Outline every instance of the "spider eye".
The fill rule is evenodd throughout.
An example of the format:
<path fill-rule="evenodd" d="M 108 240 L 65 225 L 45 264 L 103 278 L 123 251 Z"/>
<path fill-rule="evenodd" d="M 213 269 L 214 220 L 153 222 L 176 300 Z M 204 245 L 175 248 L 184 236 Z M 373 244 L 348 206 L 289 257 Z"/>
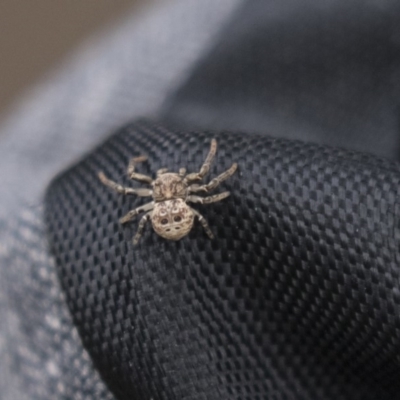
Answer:
<path fill-rule="evenodd" d="M 175 216 L 174 219 L 175 222 L 179 222 L 183 219 L 179 216 Z"/>
<path fill-rule="evenodd" d="M 168 220 L 166 219 L 162 219 L 161 222 L 162 225 L 166 225 L 168 222 Z"/>

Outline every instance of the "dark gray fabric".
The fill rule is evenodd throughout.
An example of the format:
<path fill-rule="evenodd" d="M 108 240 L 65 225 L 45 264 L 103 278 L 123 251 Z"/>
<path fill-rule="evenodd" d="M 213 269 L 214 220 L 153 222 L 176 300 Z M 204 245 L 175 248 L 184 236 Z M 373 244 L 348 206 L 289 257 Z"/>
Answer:
<path fill-rule="evenodd" d="M 400 102 L 400 3 L 396 0 L 304 0 L 247 1 L 208 56 L 203 59 L 187 82 L 177 94 L 174 101 L 169 99 L 165 106 L 166 120 L 187 128 L 240 130 L 352 149 L 400 160 L 399 108 Z"/>
<path fill-rule="evenodd" d="M 155 122 L 139 121 L 123 128 L 79 163 L 58 177 L 50 186 L 45 203 L 48 234 L 66 299 L 86 348 L 118 399 L 191 400 L 209 399 L 238 400 L 391 400 L 400 398 L 400 295 L 400 223 L 400 164 L 336 149 L 246 133 L 181 131 Z M 149 159 L 137 167 L 138 172 L 152 176 L 163 166 L 174 172 L 184 165 L 191 172 L 198 171 L 207 154 L 212 136 L 218 140 L 219 150 L 205 183 L 237 161 L 239 171 L 212 193 L 231 192 L 229 197 L 220 202 L 206 205 L 190 204 L 207 219 L 216 239 L 210 240 L 197 220 L 190 234 L 178 241 L 168 241 L 155 234 L 149 222 L 138 246 L 131 243 L 141 216 L 123 226 L 117 221 L 130 210 L 149 202 L 148 198 L 120 195 L 101 184 L 97 178 L 98 170 L 128 187 L 147 187 L 127 179 L 126 168 L 130 157 L 145 154 Z"/>

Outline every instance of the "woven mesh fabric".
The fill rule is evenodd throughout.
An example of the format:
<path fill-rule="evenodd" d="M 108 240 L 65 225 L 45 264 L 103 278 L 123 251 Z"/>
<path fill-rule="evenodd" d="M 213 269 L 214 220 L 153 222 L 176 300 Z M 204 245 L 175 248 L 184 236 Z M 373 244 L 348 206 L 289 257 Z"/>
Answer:
<path fill-rule="evenodd" d="M 17 207 L 18 213 L 9 216 L 7 221 L 0 219 L 0 265 L 5 267 L 0 269 L 0 325 L 1 329 L 0 344 L 1 371 L 0 376 L 0 400 L 115 400 L 100 378 L 81 342 L 65 303 L 64 295 L 54 265 L 54 259 L 49 255 L 41 206 L 30 205 Z"/>
<path fill-rule="evenodd" d="M 400 398 L 400 300 L 399 259 L 400 222 L 399 195 L 400 169 L 397 164 L 350 152 L 257 135 L 231 133 L 181 132 L 145 121 L 140 121 L 127 126 L 52 183 L 46 195 L 46 217 L 49 240 L 69 307 L 83 342 L 100 373 L 118 399 L 303 399 L 382 400 Z M 230 190 L 232 196 L 219 203 L 195 206 L 207 219 L 216 238 L 210 241 L 198 223 L 186 238 L 176 242 L 166 241 L 155 234 L 149 225 L 137 247 L 131 243 L 138 221 L 122 227 L 117 219 L 146 200 L 118 195 L 105 187 L 97 180 L 97 171 L 102 170 L 112 179 L 133 187 L 141 186 L 128 181 L 125 172 L 129 158 L 142 154 L 148 155 L 148 161 L 137 167 L 140 172 L 154 175 L 158 168 L 167 167 L 174 171 L 183 166 L 190 172 L 198 170 L 206 155 L 211 137 L 216 137 L 219 145 L 217 156 L 210 172 L 210 177 L 222 172 L 234 162 L 238 162 L 239 172 L 221 185 L 219 191 Z"/>

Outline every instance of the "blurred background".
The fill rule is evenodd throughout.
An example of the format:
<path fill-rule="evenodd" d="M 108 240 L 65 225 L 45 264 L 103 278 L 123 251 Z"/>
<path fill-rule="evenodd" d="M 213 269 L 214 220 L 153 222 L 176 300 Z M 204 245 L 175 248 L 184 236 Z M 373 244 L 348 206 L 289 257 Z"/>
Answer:
<path fill-rule="evenodd" d="M 120 19 L 126 12 L 137 13 L 155 0 L 60 0 L 2 0 L 0 7 L 0 78 L 0 121 L 4 119 L 8 111 L 18 98 L 22 94 L 33 84 L 55 68 L 75 48 L 98 31 L 105 29 Z"/>

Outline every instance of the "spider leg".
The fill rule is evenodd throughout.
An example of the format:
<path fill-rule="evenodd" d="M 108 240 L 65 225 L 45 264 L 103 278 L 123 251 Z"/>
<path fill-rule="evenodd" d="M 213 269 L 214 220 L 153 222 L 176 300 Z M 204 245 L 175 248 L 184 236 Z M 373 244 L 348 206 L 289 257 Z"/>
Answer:
<path fill-rule="evenodd" d="M 134 237 L 133 239 L 133 243 L 135 246 L 138 242 L 143 233 L 144 228 L 146 224 L 150 218 L 151 214 L 151 210 L 150 212 L 146 213 L 141 219 L 139 223 L 137 232 Z"/>
<path fill-rule="evenodd" d="M 144 205 L 138 207 L 130 211 L 118 221 L 122 224 L 124 224 L 130 221 L 135 217 L 141 212 L 145 211 L 149 211 L 153 209 L 155 204 L 154 202 L 151 202 Z"/>
<path fill-rule="evenodd" d="M 186 168 L 180 168 L 179 171 L 179 173 L 178 173 L 180 177 L 184 177 L 186 173 Z"/>
<path fill-rule="evenodd" d="M 156 174 L 157 176 L 158 177 L 163 174 L 167 172 L 169 170 L 166 168 L 162 168 L 158 170 Z"/>
<path fill-rule="evenodd" d="M 185 178 L 185 182 L 188 183 L 195 181 L 200 180 L 207 174 L 209 170 L 217 149 L 217 143 L 215 139 L 212 139 L 211 142 L 210 150 L 199 172 L 195 173 L 188 174 Z"/>
<path fill-rule="evenodd" d="M 107 178 L 103 172 L 99 172 L 98 176 L 102 183 L 118 193 L 125 195 L 135 194 L 136 195 L 142 197 L 152 196 L 152 191 L 151 189 L 143 188 L 139 188 L 137 189 L 125 187 Z"/>
<path fill-rule="evenodd" d="M 127 173 L 130 179 L 141 181 L 141 182 L 152 183 L 153 179 L 149 176 L 138 173 L 135 172 L 135 168 L 136 164 L 144 161 L 147 160 L 147 156 L 141 156 L 133 158 L 132 158 L 129 163 L 127 170 Z"/>
<path fill-rule="evenodd" d="M 229 169 L 210 181 L 208 184 L 203 185 L 199 186 L 200 185 L 195 185 L 189 186 L 188 191 L 189 189 L 189 193 L 193 193 L 202 191 L 209 192 L 216 188 L 219 184 L 228 178 L 233 175 L 237 168 L 237 164 L 235 162 Z"/>
<path fill-rule="evenodd" d="M 208 204 L 220 201 L 229 196 L 231 192 L 226 191 L 215 195 L 204 197 L 202 197 L 194 195 L 189 195 L 186 200 L 188 202 L 204 204 Z"/>
<path fill-rule="evenodd" d="M 192 208 L 191 209 L 202 225 L 203 227 L 210 239 L 213 239 L 214 237 L 214 236 L 207 222 L 203 216 L 197 211 Z"/>

